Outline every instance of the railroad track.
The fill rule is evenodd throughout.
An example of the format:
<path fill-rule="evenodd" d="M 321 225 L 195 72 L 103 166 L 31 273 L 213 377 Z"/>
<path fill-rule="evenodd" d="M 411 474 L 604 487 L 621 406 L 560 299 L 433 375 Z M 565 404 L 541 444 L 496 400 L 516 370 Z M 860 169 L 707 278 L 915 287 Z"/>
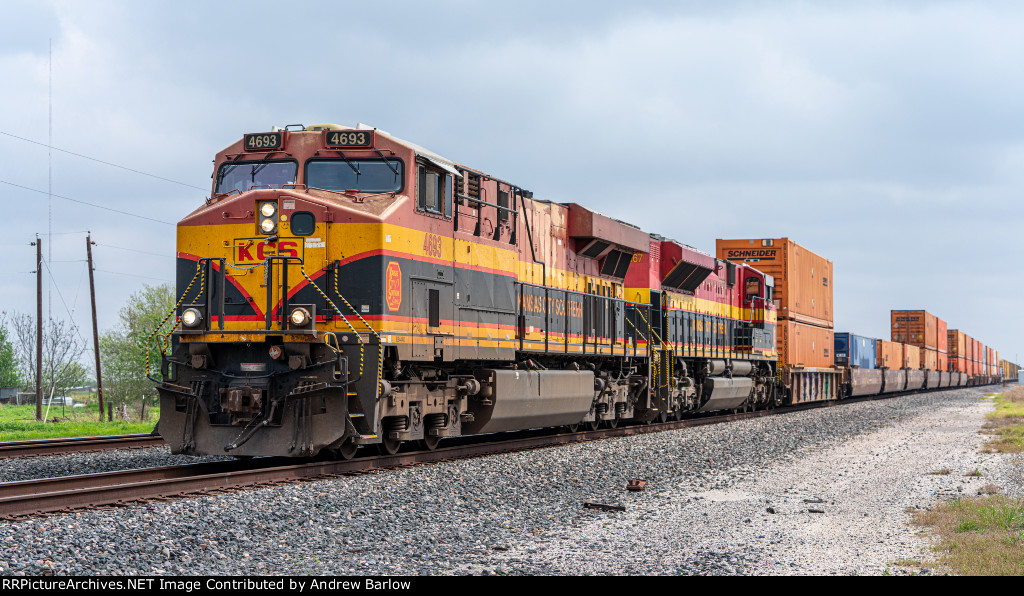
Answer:
<path fill-rule="evenodd" d="M 114 449 L 142 448 L 162 446 L 166 444 L 161 437 L 149 434 L 133 434 L 129 435 L 120 435 L 50 439 L 4 442 L 0 443 L 0 459 L 81 452 L 93 452 Z"/>
<path fill-rule="evenodd" d="M 568 433 L 550 429 L 447 439 L 437 450 L 407 451 L 392 455 L 364 454 L 350 460 L 305 460 L 297 462 L 292 458 L 262 458 L 164 467 L 5 483 L 0 483 L 0 518 L 13 518 L 209 492 L 360 474 L 376 471 L 604 439 L 644 434 L 835 406 L 844 404 L 898 397 L 905 393 L 849 398 L 836 402 L 813 402 L 767 410 L 702 416 L 676 421 Z"/>

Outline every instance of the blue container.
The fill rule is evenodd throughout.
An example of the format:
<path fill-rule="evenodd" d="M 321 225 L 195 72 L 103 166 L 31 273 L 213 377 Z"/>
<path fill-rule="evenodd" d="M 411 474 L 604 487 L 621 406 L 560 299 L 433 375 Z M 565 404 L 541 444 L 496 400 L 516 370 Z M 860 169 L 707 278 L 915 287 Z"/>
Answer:
<path fill-rule="evenodd" d="M 834 333 L 834 358 L 837 366 L 857 366 L 864 369 L 877 369 L 877 352 L 875 339 L 848 333 Z"/>

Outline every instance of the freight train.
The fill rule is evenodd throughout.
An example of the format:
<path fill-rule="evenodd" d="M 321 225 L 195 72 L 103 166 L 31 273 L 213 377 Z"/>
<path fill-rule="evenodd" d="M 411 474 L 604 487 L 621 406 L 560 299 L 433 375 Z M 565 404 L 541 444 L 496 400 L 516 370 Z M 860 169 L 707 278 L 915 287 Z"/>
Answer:
<path fill-rule="evenodd" d="M 769 408 L 788 402 L 838 398 L 862 392 L 856 367 L 806 367 L 779 359 L 776 278 L 755 265 L 718 258 L 671 239 L 649 233 L 581 205 L 544 201 L 520 186 L 453 161 L 376 128 L 324 125 L 288 127 L 245 136 L 216 155 L 211 198 L 177 224 L 177 299 L 170 330 L 159 335 L 163 347 L 158 388 L 161 404 L 159 431 L 175 453 L 204 454 L 310 456 L 323 452 L 349 459 L 365 444 L 392 453 L 411 440 L 431 450 L 444 438 L 543 427 L 591 428 L 676 419 L 691 412 Z M 891 384 L 887 375 L 876 393 L 916 387 L 897 376 Z M 954 385 L 948 373 L 924 388 Z"/>

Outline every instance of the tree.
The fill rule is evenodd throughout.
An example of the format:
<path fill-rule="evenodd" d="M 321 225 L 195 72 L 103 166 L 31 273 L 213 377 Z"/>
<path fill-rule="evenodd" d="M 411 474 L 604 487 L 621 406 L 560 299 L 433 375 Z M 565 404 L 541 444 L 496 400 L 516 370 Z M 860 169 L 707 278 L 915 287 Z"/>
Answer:
<path fill-rule="evenodd" d="M 105 394 L 111 402 L 115 398 L 130 404 L 140 404 L 140 419 L 145 417 L 146 398 L 155 395 L 155 387 L 146 375 L 146 357 L 148 352 L 150 374 L 156 376 L 161 363 L 158 337 L 154 336 L 147 347 L 147 340 L 168 313 L 172 311 L 175 303 L 174 291 L 171 285 L 164 284 L 159 286 L 146 286 L 131 296 L 119 312 L 119 321 L 117 327 L 102 334 L 100 338 L 100 349 L 102 360 L 102 371 Z"/>
<path fill-rule="evenodd" d="M 10 341 L 9 334 L 6 324 L 6 313 L 0 313 L 0 387 L 16 387 L 21 388 L 23 384 L 23 380 L 19 369 L 18 360 L 13 343 Z"/>
<path fill-rule="evenodd" d="M 71 387 L 84 384 L 87 379 L 86 370 L 78 360 L 85 351 L 86 342 L 79 330 L 71 321 L 49 319 L 43 324 L 42 375 L 41 383 L 44 399 L 56 393 L 57 388 Z M 21 378 L 27 389 L 33 386 L 36 376 L 36 343 L 37 331 L 34 316 L 22 313 L 12 313 L 11 321 L 14 332 L 14 346 Z"/>

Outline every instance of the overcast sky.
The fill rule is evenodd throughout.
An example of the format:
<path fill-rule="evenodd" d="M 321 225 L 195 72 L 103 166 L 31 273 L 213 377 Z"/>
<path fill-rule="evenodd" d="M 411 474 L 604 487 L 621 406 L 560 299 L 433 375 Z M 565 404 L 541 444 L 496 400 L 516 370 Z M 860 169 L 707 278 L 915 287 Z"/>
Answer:
<path fill-rule="evenodd" d="M 6 220 L 0 275 L 3 311 L 35 312 L 34 236 L 41 233 L 52 256 L 49 309 L 55 318 L 71 312 L 88 339 L 90 332 L 84 229 L 93 232 L 100 330 L 112 327 L 128 294 L 173 277 L 174 223 L 209 195 L 212 157 L 243 134 L 296 123 L 368 123 L 557 201 L 574 201 L 712 253 L 716 238 L 787 237 L 834 261 L 836 330 L 888 338 L 890 308 L 926 309 L 1013 359 L 1022 350 L 1020 202 L 1024 165 L 1024 4 L 1017 2 L 726 1 L 606 2 L 367 2 L 172 2 L 0 0 L 6 26 L 0 44 L 0 189 Z M 54 150 L 48 159 L 49 40 L 52 44 L 52 146 L 169 180 L 162 180 Z M 56 195 L 150 218 L 142 219 L 46 195 L 49 175 Z"/>

